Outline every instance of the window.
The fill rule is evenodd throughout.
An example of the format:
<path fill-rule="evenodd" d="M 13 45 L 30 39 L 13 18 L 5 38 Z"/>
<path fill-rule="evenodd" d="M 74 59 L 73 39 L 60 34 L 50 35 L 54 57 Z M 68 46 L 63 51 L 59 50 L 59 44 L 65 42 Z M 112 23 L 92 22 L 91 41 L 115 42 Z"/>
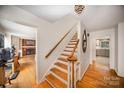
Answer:
<path fill-rule="evenodd" d="M 109 41 L 102 41 L 101 43 L 101 47 L 104 48 L 109 48 Z"/>
<path fill-rule="evenodd" d="M 109 48 L 109 41 L 111 40 L 107 39 L 97 39 L 96 42 L 96 47 L 103 48 Z"/>

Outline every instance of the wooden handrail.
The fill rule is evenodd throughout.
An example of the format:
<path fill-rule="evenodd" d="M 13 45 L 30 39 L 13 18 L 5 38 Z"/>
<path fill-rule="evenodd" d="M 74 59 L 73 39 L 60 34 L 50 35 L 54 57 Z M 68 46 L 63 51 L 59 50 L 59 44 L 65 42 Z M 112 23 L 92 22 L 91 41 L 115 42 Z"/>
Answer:
<path fill-rule="evenodd" d="M 75 28 L 75 24 L 62 38 L 61 39 L 50 51 L 50 53 L 49 51 L 45 57 L 46 58 L 48 58 L 50 55 L 56 48 L 63 40 L 72 30 L 74 26 Z"/>

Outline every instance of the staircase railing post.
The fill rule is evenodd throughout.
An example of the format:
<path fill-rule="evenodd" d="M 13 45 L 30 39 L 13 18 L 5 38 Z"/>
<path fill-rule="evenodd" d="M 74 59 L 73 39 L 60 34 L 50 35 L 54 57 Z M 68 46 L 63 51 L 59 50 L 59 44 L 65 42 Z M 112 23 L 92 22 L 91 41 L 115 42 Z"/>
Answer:
<path fill-rule="evenodd" d="M 71 64 L 71 81 L 70 79 L 71 83 L 70 87 L 72 88 L 75 88 L 75 74 L 74 76 L 75 73 L 74 68 L 75 70 L 74 65 L 77 60 L 77 58 L 73 55 L 72 57 L 68 57 L 68 60 Z"/>

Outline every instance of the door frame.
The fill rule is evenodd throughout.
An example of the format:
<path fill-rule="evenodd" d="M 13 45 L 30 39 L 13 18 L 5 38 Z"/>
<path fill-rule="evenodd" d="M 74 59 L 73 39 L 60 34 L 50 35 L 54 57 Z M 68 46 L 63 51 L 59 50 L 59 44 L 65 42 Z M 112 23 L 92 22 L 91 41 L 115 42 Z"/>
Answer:
<path fill-rule="evenodd" d="M 94 63 L 92 62 L 96 60 L 96 39 L 99 38 L 110 38 L 110 47 L 109 45 L 110 51 L 110 60 L 109 58 L 110 67 L 108 68 L 116 70 L 116 68 L 115 64 L 116 66 L 115 61 L 115 30 L 113 29 L 108 29 L 112 31 L 104 31 L 104 29 L 101 33 L 101 31 L 97 31 L 94 33 L 93 31 L 93 35 L 91 31 L 90 38 L 90 64 Z M 95 41 L 95 45 L 94 43 Z"/>

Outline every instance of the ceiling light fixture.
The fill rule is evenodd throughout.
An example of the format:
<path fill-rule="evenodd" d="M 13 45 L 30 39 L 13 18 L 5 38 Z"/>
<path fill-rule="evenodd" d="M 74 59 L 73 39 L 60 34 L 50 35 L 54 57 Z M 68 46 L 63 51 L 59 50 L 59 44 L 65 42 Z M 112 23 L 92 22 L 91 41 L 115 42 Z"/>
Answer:
<path fill-rule="evenodd" d="M 81 14 L 85 7 L 84 5 L 75 5 L 74 9 L 77 14 Z"/>

